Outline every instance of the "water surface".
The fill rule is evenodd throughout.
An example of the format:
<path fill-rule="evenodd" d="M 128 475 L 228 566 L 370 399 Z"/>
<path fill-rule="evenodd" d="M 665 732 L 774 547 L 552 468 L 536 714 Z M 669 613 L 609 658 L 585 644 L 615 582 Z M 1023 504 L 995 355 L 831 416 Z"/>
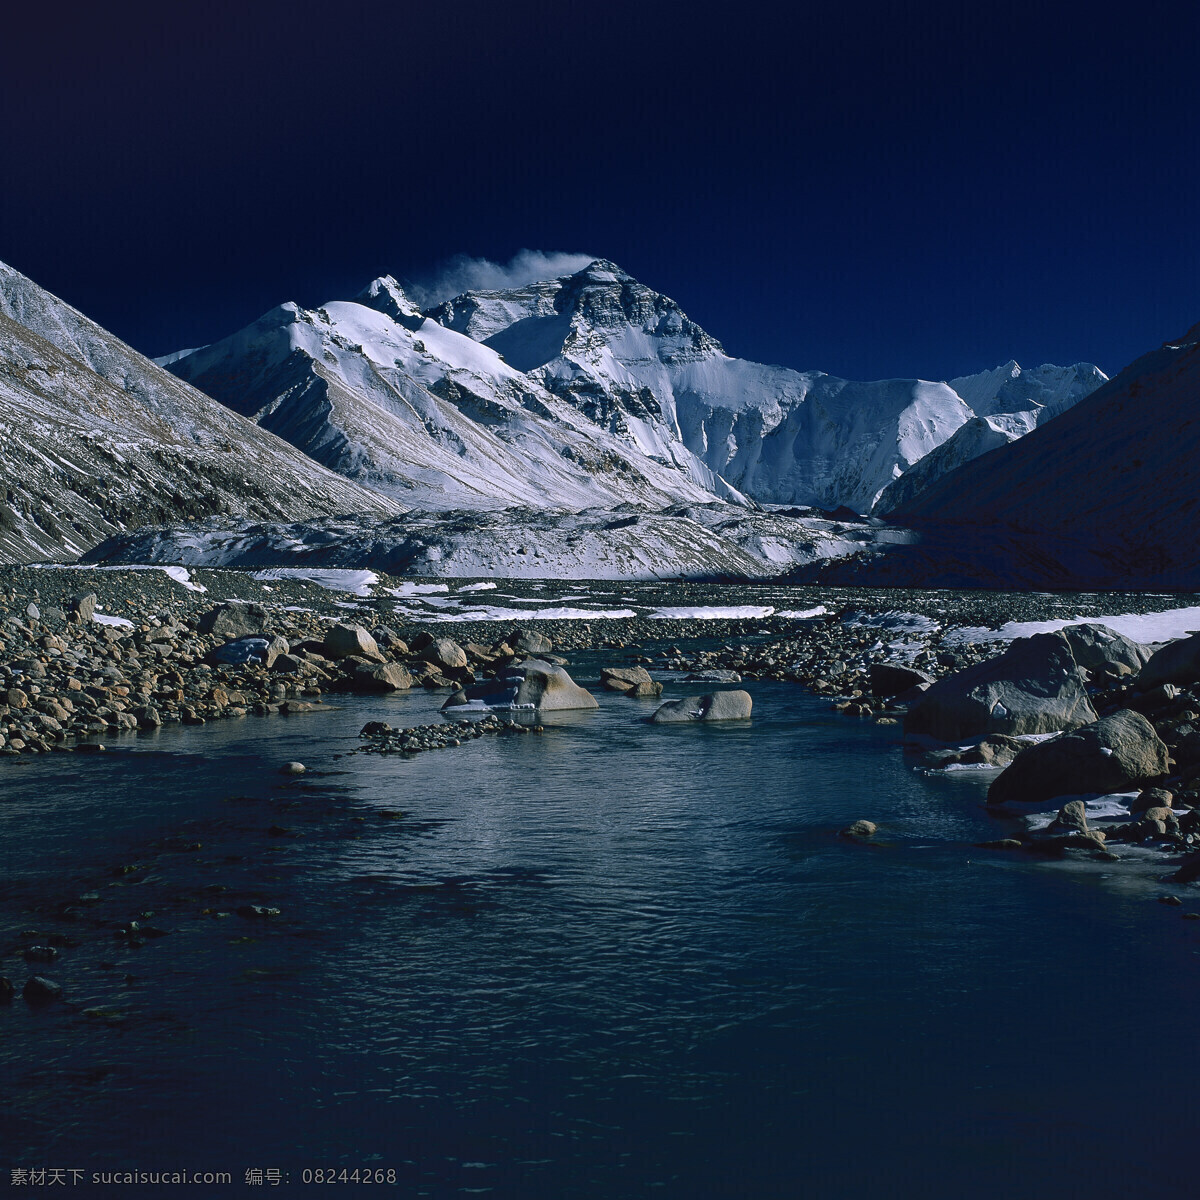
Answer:
<path fill-rule="evenodd" d="M 755 719 L 723 727 L 651 727 L 638 720 L 655 705 L 602 694 L 599 712 L 570 715 L 541 734 L 486 738 L 411 760 L 351 753 L 366 718 L 410 725 L 435 718 L 440 696 L 345 700 L 337 712 L 227 722 L 117 741 L 108 755 L 56 755 L 4 764 L 0 787 L 0 907 L 7 973 L 19 986 L 35 969 L 63 983 L 70 1005 L 0 1010 L 4 1165 L 211 1170 L 281 1169 L 297 1193 L 304 1167 L 395 1168 L 399 1195 L 524 1197 L 1063 1196 L 1191 1195 L 1191 1088 L 1200 1060 L 1187 1018 L 1200 976 L 1200 926 L 1157 904 L 1154 871 L 1044 865 L 972 847 L 1008 828 L 981 808 L 986 776 L 934 780 L 912 772 L 893 728 L 841 717 L 792 685 L 752 683 Z M 31 931 L 74 938 L 54 964 L 29 968 L 18 956 Z M 862 816 L 881 824 L 876 845 L 849 843 L 836 830 Z M 168 932 L 132 946 L 113 929 L 131 918 Z M 289 758 L 311 768 L 295 782 L 277 774 Z M 281 910 L 275 917 L 236 916 L 247 903 Z"/>

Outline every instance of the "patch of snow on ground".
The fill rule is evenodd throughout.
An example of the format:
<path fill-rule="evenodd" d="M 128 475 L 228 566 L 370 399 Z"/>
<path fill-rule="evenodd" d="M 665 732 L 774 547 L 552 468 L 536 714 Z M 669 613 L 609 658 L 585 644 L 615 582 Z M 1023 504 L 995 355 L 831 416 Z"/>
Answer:
<path fill-rule="evenodd" d="M 456 598 L 438 595 L 420 595 L 412 598 L 418 603 L 438 609 L 459 609 L 463 602 Z"/>
<path fill-rule="evenodd" d="M 922 614 L 891 610 L 879 613 L 855 612 L 847 613 L 843 619 L 845 624 L 852 626 L 887 629 L 907 633 L 935 633 L 941 628 L 937 622 Z"/>
<path fill-rule="evenodd" d="M 606 619 L 624 619 L 638 616 L 632 609 L 604 609 L 588 610 L 565 607 L 530 609 L 519 609 L 490 606 L 466 609 L 456 613 L 441 611 L 434 613 L 424 613 L 396 605 L 395 612 L 410 619 L 449 622 L 484 621 L 579 620 Z"/>
<path fill-rule="evenodd" d="M 1033 831 L 1045 828 L 1051 824 L 1060 808 L 1073 799 L 1084 799 L 1086 814 L 1089 821 L 1107 818 L 1125 818 L 1129 816 L 1130 803 L 1138 796 L 1137 792 L 1127 793 L 1085 796 L 1068 796 L 1056 797 L 1053 801 L 1055 808 L 1048 812 L 1028 815 L 1025 819 L 1028 828 Z"/>
<path fill-rule="evenodd" d="M 1085 624 L 1101 624 L 1139 643 L 1146 644 L 1175 640 L 1200 630 L 1200 607 L 1188 607 L 1143 614 L 1122 614 L 1110 616 L 1086 617 L 1038 622 L 1009 622 L 997 630 L 974 627 L 964 627 L 950 631 L 944 639 L 947 645 L 975 642 L 1009 641 L 1042 633 L 1059 631 L 1069 626 Z"/>
<path fill-rule="evenodd" d="M 457 590 L 461 593 L 477 592 L 496 589 L 498 585 L 494 582 L 480 582 L 464 585 Z"/>
<path fill-rule="evenodd" d="M 401 583 L 398 587 L 384 589 L 387 593 L 401 599 L 422 595 L 450 592 L 449 585 L 442 584 Z M 460 590 L 469 590 L 467 587 Z"/>
<path fill-rule="evenodd" d="M 128 628 L 132 629 L 134 625 L 133 621 L 120 617 L 112 616 L 94 611 L 92 618 L 94 622 L 102 625 L 116 627 Z"/>
<path fill-rule="evenodd" d="M 207 587 L 192 582 L 188 569 L 182 566 L 150 564 L 109 565 L 87 564 L 36 563 L 30 565 L 39 569 L 62 569 L 112 571 L 161 571 L 173 580 L 191 591 L 202 593 L 207 591 Z"/>
<path fill-rule="evenodd" d="M 188 569 L 181 566 L 166 566 L 161 568 L 165 574 L 188 590 L 200 593 L 207 592 L 207 587 L 192 582 Z"/>
<path fill-rule="evenodd" d="M 800 620 L 808 619 L 827 614 L 828 610 L 826 606 L 822 605 L 818 605 L 812 608 L 801 610 L 780 610 L 773 614 L 780 618 Z"/>
<path fill-rule="evenodd" d="M 253 578 L 260 582 L 294 579 L 312 583 L 327 590 L 350 593 L 362 597 L 370 596 L 370 587 L 379 582 L 379 576 L 374 571 L 327 568 L 271 568 L 254 573 Z"/>
<path fill-rule="evenodd" d="M 776 610 L 770 606 L 747 606 L 711 607 L 665 607 L 654 610 L 648 614 L 650 619 L 697 619 L 701 620 L 716 619 L 760 618 L 772 616 Z"/>

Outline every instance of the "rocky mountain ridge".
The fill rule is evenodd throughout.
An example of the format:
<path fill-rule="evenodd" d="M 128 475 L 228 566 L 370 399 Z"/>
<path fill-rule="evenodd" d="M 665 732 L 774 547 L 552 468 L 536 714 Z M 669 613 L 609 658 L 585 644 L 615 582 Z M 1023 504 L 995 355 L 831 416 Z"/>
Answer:
<path fill-rule="evenodd" d="M 293 448 L 172 376 L 10 267 L 0 264 L 0 563 L 73 557 L 114 533 L 145 524 L 178 524 L 209 516 L 297 519 L 351 511 L 383 518 L 399 511 L 395 503 L 322 469 Z"/>

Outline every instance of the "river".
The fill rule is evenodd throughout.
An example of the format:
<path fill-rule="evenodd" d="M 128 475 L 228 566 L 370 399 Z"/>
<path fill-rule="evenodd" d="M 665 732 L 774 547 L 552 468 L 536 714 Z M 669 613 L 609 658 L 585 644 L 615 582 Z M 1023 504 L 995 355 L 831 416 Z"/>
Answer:
<path fill-rule="evenodd" d="M 0 1010 L 3 1169 L 68 1169 L 106 1171 L 229 1171 L 233 1183 L 200 1194 L 306 1194 L 308 1171 L 381 1171 L 396 1187 L 338 1186 L 377 1194 L 559 1198 L 682 1197 L 1166 1197 L 1194 1195 L 1192 1091 L 1200 1045 L 1182 1032 L 1200 979 L 1200 925 L 1153 901 L 1162 889 L 1150 865 L 1041 863 L 973 846 L 1008 829 L 982 808 L 986 775 L 928 778 L 903 756 L 897 728 L 846 718 L 791 684 L 753 683 L 754 719 L 726 726 L 658 727 L 640 721 L 655 705 L 602 693 L 600 707 L 524 735 L 490 736 L 410 759 L 354 753 L 366 719 L 411 725 L 434 719 L 441 696 L 343 699 L 333 711 L 174 728 L 120 740 L 104 755 L 49 755 L 3 764 L 0 786 L 0 915 L 7 933 L 2 971 L 20 986 L 35 971 L 62 983 L 65 1003 Z M 860 816 L 880 823 L 874 843 L 849 842 L 836 831 Z M 26 965 L 23 946 L 58 942 L 55 962 Z M 575 677 L 595 679 L 595 656 L 575 655 Z M 278 773 L 293 758 L 309 768 L 295 780 Z M 279 913 L 239 916 L 247 904 Z"/>

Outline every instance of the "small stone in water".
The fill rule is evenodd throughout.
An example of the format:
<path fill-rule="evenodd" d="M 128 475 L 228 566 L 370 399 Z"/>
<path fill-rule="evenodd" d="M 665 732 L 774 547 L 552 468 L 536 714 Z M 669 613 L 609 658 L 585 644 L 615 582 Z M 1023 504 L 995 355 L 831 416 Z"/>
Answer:
<path fill-rule="evenodd" d="M 280 769 L 280 774 L 291 775 L 298 775 L 304 773 L 307 768 L 301 762 L 293 761 L 284 764 Z"/>
<path fill-rule="evenodd" d="M 877 831 L 877 824 L 868 820 L 857 820 L 839 832 L 841 836 L 851 838 L 867 838 L 873 836 Z"/>
<path fill-rule="evenodd" d="M 49 1003 L 60 998 L 62 994 L 62 986 L 56 982 L 40 976 L 33 976 L 25 984 L 23 990 L 23 998 L 31 1005 L 37 1005 Z"/>

